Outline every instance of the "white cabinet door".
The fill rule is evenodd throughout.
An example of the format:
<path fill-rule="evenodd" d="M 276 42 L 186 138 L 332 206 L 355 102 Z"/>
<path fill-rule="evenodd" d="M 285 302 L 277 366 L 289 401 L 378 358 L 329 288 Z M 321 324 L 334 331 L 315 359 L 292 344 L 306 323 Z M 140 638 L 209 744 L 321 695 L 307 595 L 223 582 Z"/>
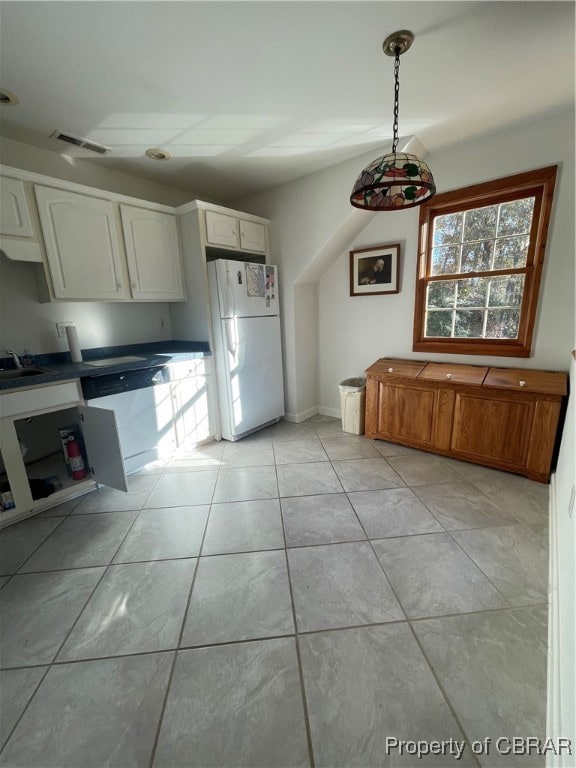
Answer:
<path fill-rule="evenodd" d="M 24 185 L 20 180 L 4 177 L 0 178 L 0 234 L 24 237 L 33 237 L 34 235 Z"/>
<path fill-rule="evenodd" d="M 86 406 L 78 406 L 78 410 L 82 424 L 82 432 L 90 465 L 89 469 L 93 479 L 102 484 L 119 490 L 128 491 L 127 482 L 115 413 L 111 410 Z"/>
<path fill-rule="evenodd" d="M 240 220 L 240 244 L 242 249 L 262 253 L 266 253 L 266 228 L 261 224 L 252 221 Z"/>
<path fill-rule="evenodd" d="M 211 436 L 210 421 L 209 395 L 206 376 L 200 375 L 192 375 L 169 385 L 172 389 L 173 407 L 177 441 L 179 447 L 188 437 L 193 443 L 205 441 Z"/>
<path fill-rule="evenodd" d="M 235 217 L 229 216 L 211 211 L 206 211 L 206 229 L 207 243 L 215 245 L 222 245 L 237 248 L 239 247 L 239 234 L 238 221 Z"/>
<path fill-rule="evenodd" d="M 178 232 L 175 216 L 168 214 L 136 207 L 121 205 L 121 213 L 131 287 L 131 291 L 133 299 L 164 301 L 184 300 L 185 297 Z"/>
<path fill-rule="evenodd" d="M 113 206 L 112 202 L 48 187 L 34 186 L 45 243 L 49 269 L 55 298 L 70 300 L 101 300 L 106 301 L 127 299 L 122 274 L 122 258 Z"/>

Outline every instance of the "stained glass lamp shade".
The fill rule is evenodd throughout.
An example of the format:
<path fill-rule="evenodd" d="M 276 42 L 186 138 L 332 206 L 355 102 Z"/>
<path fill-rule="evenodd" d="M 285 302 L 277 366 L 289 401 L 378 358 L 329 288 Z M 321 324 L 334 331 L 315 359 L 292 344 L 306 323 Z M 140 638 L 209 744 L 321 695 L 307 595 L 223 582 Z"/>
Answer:
<path fill-rule="evenodd" d="M 398 152 L 392 152 L 378 158 L 361 171 L 355 183 L 350 201 L 354 207 L 380 211 L 417 206 L 432 196 L 436 190 L 432 174 L 427 164 L 415 155 Z"/>
<path fill-rule="evenodd" d="M 383 211 L 409 208 L 419 205 L 434 195 L 436 191 L 434 180 L 430 169 L 426 163 L 415 155 L 396 151 L 398 142 L 399 82 L 399 58 L 412 44 L 414 37 L 411 32 L 404 30 L 388 36 L 383 45 L 384 54 L 395 57 L 394 73 L 395 77 L 393 138 L 392 152 L 384 155 L 371 162 L 359 175 L 354 185 L 350 200 L 353 207 L 375 211 Z"/>

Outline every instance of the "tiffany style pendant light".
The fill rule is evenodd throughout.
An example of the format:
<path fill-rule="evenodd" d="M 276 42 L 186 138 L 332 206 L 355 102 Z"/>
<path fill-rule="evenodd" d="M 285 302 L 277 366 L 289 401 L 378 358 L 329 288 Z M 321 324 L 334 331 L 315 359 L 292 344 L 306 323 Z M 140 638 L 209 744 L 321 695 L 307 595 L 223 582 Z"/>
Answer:
<path fill-rule="evenodd" d="M 394 70 L 395 78 L 393 140 L 392 151 L 372 161 L 359 175 L 355 183 L 350 199 L 352 206 L 362 209 L 376 211 L 389 211 L 409 208 L 419 205 L 434 195 L 436 190 L 433 176 L 427 164 L 415 155 L 397 151 L 398 138 L 399 84 L 399 72 L 400 56 L 410 48 L 415 36 L 409 31 L 404 30 L 395 33 L 386 38 L 383 45 L 384 54 L 395 57 Z"/>

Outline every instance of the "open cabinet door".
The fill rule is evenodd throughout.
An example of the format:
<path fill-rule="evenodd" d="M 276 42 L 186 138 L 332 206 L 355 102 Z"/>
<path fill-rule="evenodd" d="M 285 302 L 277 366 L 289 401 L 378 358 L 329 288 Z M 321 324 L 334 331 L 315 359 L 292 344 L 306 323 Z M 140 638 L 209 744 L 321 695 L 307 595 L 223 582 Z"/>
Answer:
<path fill-rule="evenodd" d="M 115 413 L 111 410 L 88 406 L 78 406 L 78 410 L 82 424 L 82 428 L 92 479 L 101 484 L 123 491 L 128 490 L 123 458 L 120 443 Z"/>

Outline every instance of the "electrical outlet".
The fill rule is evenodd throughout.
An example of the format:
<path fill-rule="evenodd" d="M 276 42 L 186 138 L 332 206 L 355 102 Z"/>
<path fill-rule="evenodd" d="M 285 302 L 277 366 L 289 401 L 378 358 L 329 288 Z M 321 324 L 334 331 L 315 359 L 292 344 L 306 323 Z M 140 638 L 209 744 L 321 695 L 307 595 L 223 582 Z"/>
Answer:
<path fill-rule="evenodd" d="M 160 317 L 159 320 L 159 326 L 160 330 L 166 330 L 166 320 L 164 317 Z"/>
<path fill-rule="evenodd" d="M 65 330 L 67 326 L 73 326 L 75 322 L 69 321 L 61 321 L 55 323 L 57 331 L 58 338 L 66 338 L 66 330 Z"/>

